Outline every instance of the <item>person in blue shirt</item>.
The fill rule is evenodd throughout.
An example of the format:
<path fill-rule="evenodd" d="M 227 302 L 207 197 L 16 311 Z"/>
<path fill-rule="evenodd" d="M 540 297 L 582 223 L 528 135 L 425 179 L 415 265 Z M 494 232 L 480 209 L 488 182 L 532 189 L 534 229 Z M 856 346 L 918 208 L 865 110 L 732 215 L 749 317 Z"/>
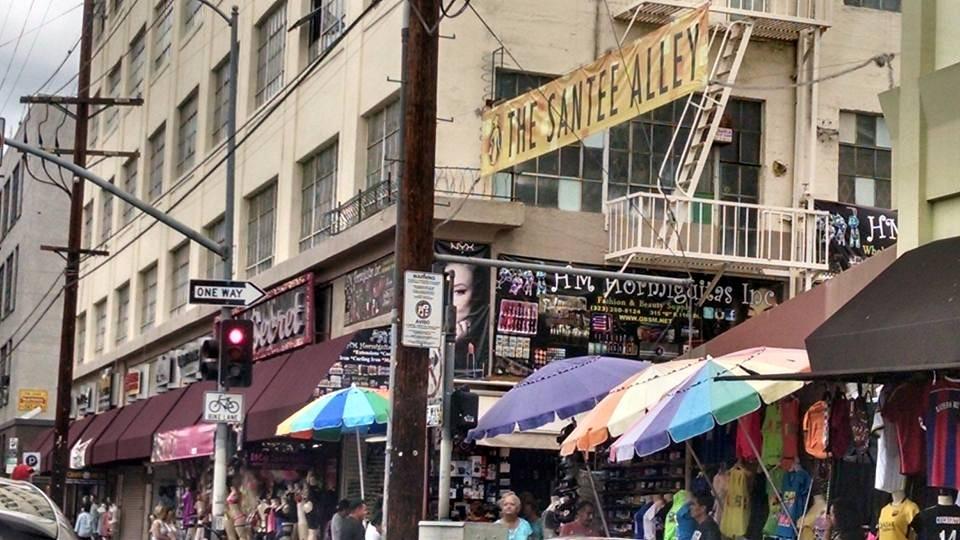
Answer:
<path fill-rule="evenodd" d="M 684 503 L 676 513 L 677 525 L 677 540 L 691 540 L 697 526 L 697 522 L 691 514 L 690 502 L 689 500 Z"/>
<path fill-rule="evenodd" d="M 500 518 L 497 523 L 505 525 L 508 531 L 508 540 L 529 540 L 533 532 L 531 525 L 526 520 L 519 516 L 521 508 L 521 502 L 518 496 L 512 492 L 506 492 L 500 500 L 499 504 L 501 512 Z"/>

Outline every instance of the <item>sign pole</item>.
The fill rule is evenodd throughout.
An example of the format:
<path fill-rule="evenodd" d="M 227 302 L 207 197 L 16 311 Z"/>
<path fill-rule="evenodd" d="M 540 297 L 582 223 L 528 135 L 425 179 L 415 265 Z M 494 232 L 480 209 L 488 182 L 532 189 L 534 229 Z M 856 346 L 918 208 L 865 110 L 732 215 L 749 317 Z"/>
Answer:
<path fill-rule="evenodd" d="M 453 302 L 453 294 L 455 275 L 454 271 L 447 271 L 446 276 L 447 282 L 445 311 L 444 316 L 444 352 L 442 356 L 442 388 L 443 404 L 441 424 L 441 438 L 439 462 L 438 520 L 450 520 L 450 499 L 449 495 L 451 480 L 451 466 L 453 445 L 451 407 L 451 397 L 453 393 L 456 340 L 457 309 Z"/>

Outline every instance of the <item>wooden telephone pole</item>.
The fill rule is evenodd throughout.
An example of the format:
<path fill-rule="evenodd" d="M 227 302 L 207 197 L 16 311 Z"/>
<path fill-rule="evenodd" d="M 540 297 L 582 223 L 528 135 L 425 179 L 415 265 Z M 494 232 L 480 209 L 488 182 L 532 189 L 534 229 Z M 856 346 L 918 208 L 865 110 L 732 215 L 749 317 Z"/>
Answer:
<path fill-rule="evenodd" d="M 434 212 L 434 171 L 436 147 L 439 0 L 409 0 L 409 9 L 415 13 L 410 20 L 402 89 L 403 145 L 394 253 L 396 264 L 394 299 L 397 312 L 403 314 L 404 275 L 407 270 L 430 271 L 434 254 L 433 220 Z M 423 516 L 423 502 L 426 488 L 425 475 L 426 459 L 426 404 L 429 363 L 428 350 L 408 347 L 397 342 L 394 361 L 393 409 L 391 419 L 390 478 L 387 491 L 386 534 L 392 540 L 418 538 L 418 524 Z"/>

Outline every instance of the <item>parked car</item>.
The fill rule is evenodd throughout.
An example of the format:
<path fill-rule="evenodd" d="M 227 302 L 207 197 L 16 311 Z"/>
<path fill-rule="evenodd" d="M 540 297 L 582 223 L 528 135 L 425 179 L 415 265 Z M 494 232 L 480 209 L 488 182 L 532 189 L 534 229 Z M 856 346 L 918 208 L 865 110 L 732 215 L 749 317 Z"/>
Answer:
<path fill-rule="evenodd" d="M 4 540 L 77 540 L 73 530 L 60 510 L 40 489 L 30 483 L 0 478 L 0 537 Z"/>

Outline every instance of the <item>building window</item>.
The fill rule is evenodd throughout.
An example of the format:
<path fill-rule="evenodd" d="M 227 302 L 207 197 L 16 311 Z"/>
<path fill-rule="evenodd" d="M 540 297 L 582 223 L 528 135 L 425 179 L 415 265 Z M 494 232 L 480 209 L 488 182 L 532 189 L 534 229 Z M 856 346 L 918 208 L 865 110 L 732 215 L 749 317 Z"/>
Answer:
<path fill-rule="evenodd" d="M 165 143 L 165 123 L 160 126 L 149 139 L 148 143 L 149 151 L 149 174 L 148 179 L 149 183 L 148 196 L 148 201 L 154 201 L 161 196 L 163 189 L 164 161 Z"/>
<path fill-rule="evenodd" d="M 317 13 L 310 19 L 309 30 L 309 57 L 311 61 L 315 59 L 332 45 L 342 33 L 345 27 L 344 0 L 312 0 L 311 11 Z"/>
<path fill-rule="evenodd" d="M 283 85 L 284 65 L 284 55 L 286 31 L 286 2 L 282 2 L 266 15 L 257 27 L 258 38 L 257 61 L 256 106 L 261 105 L 278 92 Z"/>
<path fill-rule="evenodd" d="M 94 147 L 97 145 L 99 133 L 99 123 L 101 107 L 95 106 L 90 106 L 90 113 L 88 117 L 88 140 L 89 146 Z M 100 98 L 100 93 L 99 90 L 94 94 L 94 98 Z"/>
<path fill-rule="evenodd" d="M 138 158 L 132 158 L 123 164 L 123 187 L 124 191 L 133 196 L 138 197 Z M 128 203 L 123 203 L 122 219 L 124 226 L 133 220 L 135 213 L 135 207 Z"/>
<path fill-rule="evenodd" d="M 367 117 L 367 162 L 366 187 L 369 188 L 381 182 L 391 180 L 395 182 L 399 180 L 399 158 L 401 150 L 399 146 L 400 110 L 399 100 L 395 100 Z"/>
<path fill-rule="evenodd" d="M 878 115 L 840 111 L 839 174 L 838 201 L 847 203 L 891 209 L 892 203 L 891 193 L 892 157 L 890 137 L 883 117 Z"/>
<path fill-rule="evenodd" d="M 303 164 L 302 175 L 302 188 L 301 201 L 302 205 L 300 251 L 303 251 L 315 245 L 323 238 L 329 234 L 330 218 L 330 212 L 334 205 L 334 191 L 336 183 L 337 161 L 338 144 L 334 143 L 318 153 Z"/>
<path fill-rule="evenodd" d="M 113 195 L 106 191 L 102 191 L 101 196 L 100 232 L 99 237 L 101 244 L 106 242 L 112 233 L 113 215 Z"/>
<path fill-rule="evenodd" d="M 153 70 L 158 71 L 165 66 L 169 59 L 171 53 L 173 4 L 172 0 L 161 0 L 154 8 L 154 21 L 155 26 L 154 30 L 153 51 Z"/>
<path fill-rule="evenodd" d="M 129 322 L 130 294 L 130 286 L 128 282 L 116 290 L 116 309 L 115 332 L 115 342 L 120 343 L 126 340 L 128 334 Z"/>
<path fill-rule="evenodd" d="M 603 134 L 597 134 L 585 139 L 583 144 L 574 143 L 515 166 L 514 197 L 530 205 L 576 211 L 598 212 L 602 208 Z"/>
<path fill-rule="evenodd" d="M 76 344 L 75 342 L 76 351 L 75 355 L 77 364 L 83 364 L 85 361 L 86 339 L 86 318 L 85 314 L 80 314 L 76 319 Z"/>
<path fill-rule="evenodd" d="M 82 243 L 82 247 L 89 249 L 92 247 L 93 229 L 94 222 L 93 219 L 93 201 L 89 201 L 83 208 L 83 220 Z"/>
<path fill-rule="evenodd" d="M 102 353 L 105 347 L 107 320 L 107 304 L 106 297 L 94 305 L 95 329 L 95 353 Z"/>
<path fill-rule="evenodd" d="M 10 176 L 4 184 L 2 194 L 0 197 L 0 226 L 3 237 L 11 230 L 21 215 L 22 211 L 22 200 L 23 168 L 19 162 L 14 168 Z"/>
<path fill-rule="evenodd" d="M 499 101 L 509 99 L 539 87 L 553 80 L 555 76 L 543 75 L 511 70 L 497 69 L 496 74 L 495 100 Z"/>
<path fill-rule="evenodd" d="M 92 30 L 94 42 L 99 42 L 102 36 L 106 18 L 106 0 L 93 0 L 92 12 L 93 14 L 93 26 Z"/>
<path fill-rule="evenodd" d="M 200 26 L 202 22 L 202 14 L 200 13 L 201 3 L 197 0 L 187 0 L 184 7 L 184 28 L 185 32 Z"/>
<path fill-rule="evenodd" d="M 224 265 L 223 260 L 219 255 L 204 249 L 206 256 L 206 272 L 205 274 L 208 279 L 220 279 L 224 278 Z M 223 215 L 205 227 L 205 234 L 221 246 L 225 243 L 225 221 Z"/>
<path fill-rule="evenodd" d="M 261 272 L 271 267 L 273 262 L 276 192 L 276 183 L 271 183 L 270 185 L 248 199 L 248 218 L 246 268 L 247 275 L 251 276 Z"/>
<path fill-rule="evenodd" d="M 902 0 L 844 0 L 844 4 L 847 6 L 868 8 L 896 12 L 900 12 Z"/>
<path fill-rule="evenodd" d="M 215 145 L 224 139 L 226 135 L 227 122 L 229 111 L 229 82 L 230 70 L 229 59 L 225 59 L 214 69 L 213 76 L 213 107 L 212 140 Z"/>
<path fill-rule="evenodd" d="M 7 340 L 9 341 L 0 348 L 0 407 L 4 407 L 9 404 L 9 400 L 11 384 L 10 376 L 11 372 L 12 356 L 13 351 L 12 340 Z"/>
<path fill-rule="evenodd" d="M 121 61 L 118 61 L 108 74 L 107 79 L 107 90 L 109 98 L 116 98 L 120 97 L 121 73 Z M 119 110 L 119 106 L 111 106 L 105 113 L 106 117 L 104 122 L 105 132 L 109 134 L 116 125 L 116 121 L 118 116 Z"/>
<path fill-rule="evenodd" d="M 129 55 L 128 80 L 128 93 L 132 96 L 141 96 L 144 78 L 145 48 L 145 38 L 146 30 L 142 28 L 130 44 Z"/>
<path fill-rule="evenodd" d="M 188 301 L 189 283 L 189 244 L 185 242 L 180 246 L 171 252 L 171 305 L 170 314 L 175 315 L 184 311 Z"/>
<path fill-rule="evenodd" d="M 158 284 L 157 266 L 155 262 L 151 267 L 140 272 L 139 280 L 140 284 L 140 328 L 142 332 L 153 326 L 156 320 L 157 285 Z"/>
<path fill-rule="evenodd" d="M 178 115 L 179 119 L 177 149 L 178 158 L 177 165 L 177 172 L 178 176 L 186 174 L 193 165 L 195 160 L 196 146 L 197 120 L 197 107 L 198 93 L 195 89 L 184 101 L 178 108 Z"/>
<path fill-rule="evenodd" d="M 8 256 L 5 263 L 5 272 L 3 282 L 3 316 L 6 317 L 14 312 L 16 305 L 19 258 L 19 245 Z"/>

